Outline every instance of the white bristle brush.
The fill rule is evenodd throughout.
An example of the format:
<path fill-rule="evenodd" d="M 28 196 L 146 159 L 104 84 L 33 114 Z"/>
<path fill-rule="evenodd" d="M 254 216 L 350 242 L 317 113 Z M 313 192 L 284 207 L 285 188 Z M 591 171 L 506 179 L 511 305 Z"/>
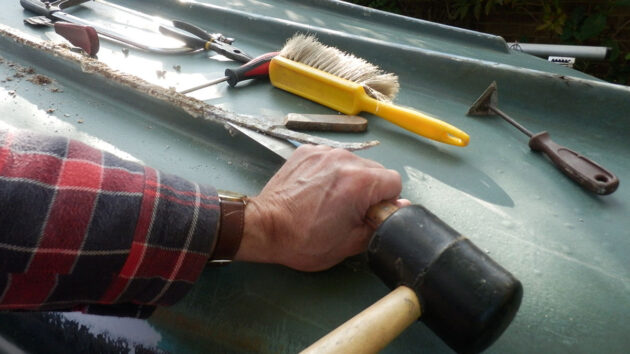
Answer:
<path fill-rule="evenodd" d="M 362 111 L 374 114 L 412 132 L 440 142 L 460 146 L 468 145 L 469 136 L 459 129 L 447 123 L 411 109 L 397 106 L 391 102 L 397 93 L 399 88 L 397 75 L 383 72 L 380 68 L 362 59 L 321 43 L 312 35 L 298 34 L 289 39 L 278 55 L 271 60 L 269 68 L 270 81 L 274 86 L 327 106 L 346 114 L 355 115 Z"/>

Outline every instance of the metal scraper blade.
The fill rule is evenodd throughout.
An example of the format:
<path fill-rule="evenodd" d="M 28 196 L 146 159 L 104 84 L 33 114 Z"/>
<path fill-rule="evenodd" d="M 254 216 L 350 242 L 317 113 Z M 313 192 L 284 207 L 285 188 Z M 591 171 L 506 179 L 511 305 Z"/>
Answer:
<path fill-rule="evenodd" d="M 52 20 L 44 16 L 36 16 L 28 18 L 27 18 L 23 20 L 24 23 L 29 25 L 36 26 L 53 26 L 53 24 Z"/>
<path fill-rule="evenodd" d="M 490 109 L 490 107 L 496 107 L 498 104 L 498 100 L 497 85 L 495 80 L 490 85 L 482 94 L 472 105 L 469 109 L 466 115 L 476 115 L 480 116 L 485 115 L 490 115 L 494 114 Z"/>

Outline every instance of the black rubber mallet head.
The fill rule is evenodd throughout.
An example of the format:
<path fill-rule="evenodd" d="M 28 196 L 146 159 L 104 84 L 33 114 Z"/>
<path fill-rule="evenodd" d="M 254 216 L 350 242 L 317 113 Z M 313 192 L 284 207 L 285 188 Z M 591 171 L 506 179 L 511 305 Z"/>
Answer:
<path fill-rule="evenodd" d="M 520 281 L 467 239 L 421 205 L 414 205 L 396 211 L 379 225 L 371 241 L 368 250 L 369 263 L 374 272 L 391 288 L 406 286 L 413 289 L 419 300 L 422 313 L 420 319 L 457 352 L 480 352 L 492 344 L 510 324 L 520 305 L 523 291 Z"/>

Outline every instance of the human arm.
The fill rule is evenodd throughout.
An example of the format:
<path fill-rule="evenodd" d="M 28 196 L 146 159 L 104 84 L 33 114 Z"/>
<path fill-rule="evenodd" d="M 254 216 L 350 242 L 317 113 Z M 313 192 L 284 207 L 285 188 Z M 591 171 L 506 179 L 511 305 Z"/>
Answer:
<path fill-rule="evenodd" d="M 215 248 L 218 225 L 219 206 L 215 190 L 120 159 L 77 142 L 58 137 L 44 137 L 26 133 L 0 132 L 0 206 L 11 209 L 0 218 L 0 309 L 81 309 L 85 311 L 105 313 L 116 306 L 123 311 L 116 314 L 133 315 L 147 305 L 169 305 L 180 299 L 193 284 Z M 394 171 L 384 169 L 380 164 L 360 158 L 346 151 L 324 147 L 305 146 L 298 149 L 258 195 L 251 197 L 245 209 L 244 234 L 235 260 L 241 261 L 279 263 L 296 269 L 311 271 L 325 269 L 365 249 L 371 230 L 362 222 L 366 209 L 382 200 L 392 200 L 402 205 L 408 201 L 396 201 L 401 189 L 400 176 Z"/>
<path fill-rule="evenodd" d="M 48 310 L 63 309 L 146 317 L 154 305 L 169 305 L 182 298 L 204 268 L 213 245 L 219 207 L 216 193 L 213 189 L 124 160 L 78 142 L 61 137 L 44 136 L 22 131 L 0 131 L 0 274 L 0 309 Z"/>

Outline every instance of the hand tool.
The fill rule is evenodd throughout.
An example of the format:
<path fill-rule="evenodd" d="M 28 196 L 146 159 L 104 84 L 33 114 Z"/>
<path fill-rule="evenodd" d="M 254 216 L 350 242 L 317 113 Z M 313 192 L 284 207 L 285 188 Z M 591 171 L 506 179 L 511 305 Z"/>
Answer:
<path fill-rule="evenodd" d="M 366 131 L 367 127 L 367 120 L 361 117 L 356 116 L 338 115 L 306 114 L 290 113 L 283 117 L 278 117 L 268 116 L 263 118 L 267 126 L 267 132 L 274 132 L 278 130 L 307 131 L 346 132 L 355 133 Z M 258 141 L 257 137 L 252 137 L 254 140 Z M 262 145 L 267 146 L 266 143 L 261 142 Z"/>
<path fill-rule="evenodd" d="M 619 184 L 619 180 L 614 174 L 598 164 L 587 158 L 563 146 L 557 144 L 551 140 L 549 133 L 545 131 L 534 134 L 525 128 L 498 108 L 498 99 L 497 86 L 496 82 L 493 82 L 473 104 L 468 111 L 468 115 L 472 115 L 485 116 L 495 114 L 500 116 L 526 135 L 530 138 L 529 143 L 529 147 L 534 151 L 543 153 L 548 156 L 553 163 L 567 176 L 584 188 L 597 194 L 606 195 L 614 192 L 617 188 Z"/>
<path fill-rule="evenodd" d="M 312 36 L 298 34 L 288 40 L 278 56 L 272 59 L 269 68 L 270 81 L 274 86 L 322 104 L 346 114 L 355 115 L 362 111 L 372 113 L 416 134 L 441 142 L 458 146 L 468 145 L 469 136 L 459 129 L 447 123 L 414 110 L 397 106 L 389 101 L 395 97 L 398 90 L 397 76 L 386 73 L 362 59 L 320 43 Z"/>
<path fill-rule="evenodd" d="M 323 131 L 346 132 L 362 132 L 366 130 L 368 124 L 366 119 L 358 116 L 321 114 L 307 114 L 289 113 L 285 118 L 282 125 L 288 129 L 295 130 Z"/>
<path fill-rule="evenodd" d="M 103 0 L 76 0 L 76 2 L 81 3 L 89 1 L 104 5 L 109 7 L 132 15 L 156 23 L 160 23 L 167 28 L 172 27 L 179 28 L 196 35 L 199 37 L 203 37 L 207 35 L 207 32 L 191 24 L 181 21 L 176 20 L 170 21 L 161 19 L 161 18 L 149 15 L 142 12 L 138 11 Z M 219 33 L 214 33 L 210 35 L 214 40 L 228 44 L 232 44 L 235 40 L 232 38 L 228 38 Z"/>
<path fill-rule="evenodd" d="M 257 57 L 235 69 L 227 68 L 224 73 L 225 76 L 197 86 L 181 91 L 180 93 L 185 94 L 207 87 L 226 81 L 232 87 L 236 86 L 241 81 L 260 78 L 268 78 L 268 69 L 270 60 L 278 54 L 278 52 L 270 52 Z"/>
<path fill-rule="evenodd" d="M 457 352 L 476 353 L 490 346 L 506 329 L 516 314 L 520 305 L 523 291 L 520 281 L 498 264 L 466 238 L 454 230 L 421 205 L 414 205 L 400 209 L 388 202 L 383 202 L 369 208 L 365 221 L 376 229 L 368 246 L 368 261 L 372 270 L 394 291 L 307 348 L 303 353 L 356 353 L 377 352 L 419 318 L 448 345 Z"/>
<path fill-rule="evenodd" d="M 191 24 L 180 21 L 173 21 L 173 27 L 162 25 L 158 26 L 161 33 L 183 41 L 188 47 L 202 49 L 208 51 L 212 50 L 230 59 L 244 63 L 251 61 L 252 57 L 241 50 L 231 45 L 232 39 L 228 39 L 219 34 L 211 34 L 200 28 Z"/>
<path fill-rule="evenodd" d="M 207 31 L 200 28 L 189 23 L 177 20 L 173 20 L 172 23 L 175 28 L 178 28 L 191 33 L 201 38 L 208 37 L 213 40 L 222 42 L 228 44 L 232 44 L 235 40 L 234 38 L 226 37 L 219 33 L 208 33 Z M 97 0 L 100 1 L 104 0 Z"/>
<path fill-rule="evenodd" d="M 367 119 L 357 116 L 322 114 L 307 114 L 289 113 L 284 118 L 280 117 L 264 117 L 265 121 L 269 124 L 268 129 L 270 131 L 289 129 L 295 131 L 315 131 L 338 132 L 364 132 L 367 128 Z"/>
<path fill-rule="evenodd" d="M 419 205 L 400 208 L 388 202 L 381 202 L 369 208 L 364 221 L 375 230 L 368 247 L 368 259 L 371 269 L 394 291 L 304 350 L 305 353 L 376 353 L 419 318 L 449 346 L 459 352 L 479 352 L 491 345 L 501 335 L 511 322 L 520 307 L 523 291 L 520 281 L 472 243 L 425 208 Z M 285 159 L 294 151 L 296 146 L 281 140 L 282 149 L 267 145 L 263 140 L 263 145 Z"/>
<path fill-rule="evenodd" d="M 53 2 L 48 2 L 44 3 L 39 0 L 19 0 L 23 8 L 39 15 L 42 15 L 54 21 L 62 21 L 91 27 L 95 29 L 97 33 L 105 38 L 117 41 L 126 45 L 147 51 L 162 54 L 180 54 L 193 52 L 197 50 L 186 47 L 172 48 L 166 48 L 149 46 L 111 30 L 62 11 L 67 8 L 73 6 L 89 1 L 90 0 L 60 0 Z"/>
<path fill-rule="evenodd" d="M 100 44 L 97 32 L 93 27 L 75 24 L 61 21 L 53 22 L 48 18 L 44 16 L 36 16 L 24 20 L 24 23 L 36 26 L 46 26 L 53 27 L 56 33 L 67 39 L 70 43 L 84 50 L 89 56 L 93 56 L 97 54 L 99 50 Z"/>
<path fill-rule="evenodd" d="M 207 50 L 212 50 L 233 60 L 246 62 L 252 58 L 239 49 L 230 45 L 234 42 L 234 38 L 228 38 L 219 33 L 210 33 L 194 25 L 181 21 L 176 20 L 170 21 L 165 21 L 138 11 L 103 0 L 91 0 L 93 2 L 107 6 L 147 20 L 156 23 L 161 22 L 159 29 L 161 33 L 166 34 L 179 39 L 186 43 L 191 48 L 195 48 Z"/>
<path fill-rule="evenodd" d="M 186 38 L 185 42 L 187 46 L 181 47 L 158 47 L 147 45 L 110 29 L 61 11 L 70 7 L 91 1 L 89 0 L 59 0 L 52 2 L 43 2 L 39 0 L 20 0 L 20 3 L 24 9 L 46 17 L 54 21 L 63 21 L 76 24 L 93 27 L 99 35 L 104 38 L 116 41 L 131 47 L 150 52 L 160 54 L 183 54 L 195 52 L 202 50 L 216 50 L 232 59 L 244 62 L 252 59 L 237 48 L 230 45 L 234 41 L 219 34 L 209 34 L 201 29 L 209 38 L 203 40 L 195 35 L 186 32 L 186 28 L 190 28 L 195 26 L 179 21 L 172 26 L 165 24 L 160 25 L 159 29 L 181 37 L 180 39 Z M 120 8 L 122 7 L 102 0 L 96 2 Z M 157 22 L 157 20 L 145 14 L 143 17 L 149 17 L 152 21 Z M 136 13 L 134 10 L 123 8 L 128 12 Z"/>

